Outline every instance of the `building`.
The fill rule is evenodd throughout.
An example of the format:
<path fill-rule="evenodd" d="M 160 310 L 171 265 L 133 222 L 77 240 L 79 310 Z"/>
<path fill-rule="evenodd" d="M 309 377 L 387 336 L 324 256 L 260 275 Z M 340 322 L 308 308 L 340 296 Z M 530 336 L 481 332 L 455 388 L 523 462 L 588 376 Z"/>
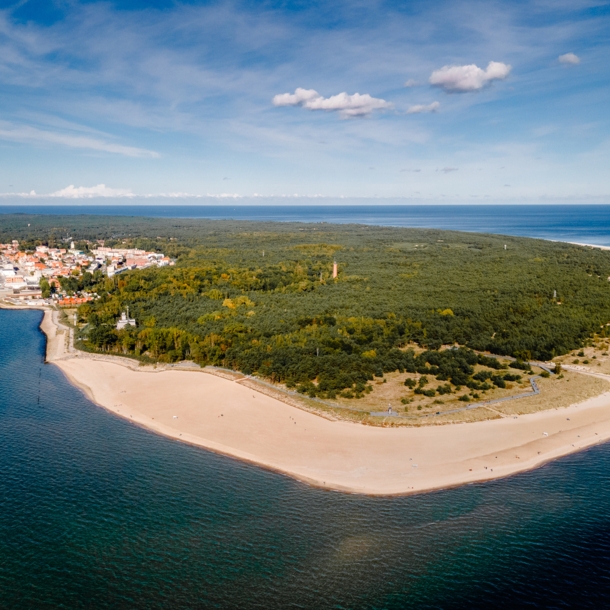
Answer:
<path fill-rule="evenodd" d="M 128 310 L 127 313 L 122 312 L 121 317 L 117 322 L 116 326 L 117 330 L 122 330 L 127 326 L 131 326 L 136 327 L 136 320 L 128 317 Z"/>
<path fill-rule="evenodd" d="M 57 304 L 61 307 L 74 307 L 93 300 L 91 296 L 82 297 L 73 296 L 69 297 L 58 299 Z"/>
<path fill-rule="evenodd" d="M 155 266 L 159 267 L 171 265 L 175 263 L 162 253 L 154 252 L 148 252 L 144 250 L 133 248 L 113 248 L 101 246 L 91 251 L 96 261 L 101 265 L 106 264 L 106 273 L 110 278 L 118 273 L 132 269 L 144 269 Z"/>
<path fill-rule="evenodd" d="M 5 264 L 1 270 L 0 269 L 0 274 L 7 278 L 11 277 L 15 277 L 17 275 L 13 264 Z"/>
<path fill-rule="evenodd" d="M 26 288 L 27 284 L 23 276 L 15 276 L 6 278 L 5 283 L 5 287 L 15 290 L 20 290 Z"/>

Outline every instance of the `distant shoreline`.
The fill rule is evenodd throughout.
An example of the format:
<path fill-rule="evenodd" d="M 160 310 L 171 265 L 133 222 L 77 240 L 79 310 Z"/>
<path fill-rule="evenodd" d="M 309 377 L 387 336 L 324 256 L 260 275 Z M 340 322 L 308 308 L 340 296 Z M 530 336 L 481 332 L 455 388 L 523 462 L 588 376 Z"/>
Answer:
<path fill-rule="evenodd" d="M 166 196 L 136 195 L 120 198 L 121 204 L 109 197 L 73 199 L 66 199 L 59 203 L 56 197 L 40 195 L 36 199 L 30 200 L 17 194 L 13 197 L 20 203 L 0 203 L 0 209 L 5 208 L 96 208 L 108 208 L 124 206 L 126 201 L 131 207 L 223 207 L 227 209 L 237 208 L 266 207 L 326 207 L 330 204 L 321 202 L 333 202 L 329 205 L 340 207 L 364 207 L 375 205 L 386 207 L 465 207 L 481 208 L 486 207 L 575 207 L 579 208 L 592 207 L 610 207 L 610 203 L 606 202 L 573 203 L 569 202 L 511 202 L 469 202 L 451 203 L 440 201 L 419 200 L 406 202 L 401 197 L 375 197 L 293 196 L 294 203 L 287 203 L 292 197 L 278 196 L 257 196 L 237 195 L 230 197 L 207 195 L 197 195 L 188 197 Z M 5 201 L 11 196 L 5 194 Z"/>
<path fill-rule="evenodd" d="M 473 423 L 413 428 L 380 428 L 342 421 L 332 421 L 291 406 L 234 381 L 201 371 L 157 370 L 153 366 L 139 367 L 130 359 L 92 355 L 70 350 L 65 328 L 61 328 L 50 309 L 45 308 L 40 328 L 47 338 L 47 361 L 59 367 L 71 383 L 82 390 L 92 402 L 120 416 L 159 434 L 280 472 L 311 485 L 331 490 L 379 496 L 417 493 L 505 477 L 535 468 L 554 459 L 610 440 L 610 391 L 576 405 L 519 416 Z"/>
<path fill-rule="evenodd" d="M 586 243 L 572 242 L 558 242 L 561 243 L 567 243 L 572 245 L 576 245 L 578 246 L 595 248 L 603 250 L 610 250 L 610 246 L 606 246 L 593 244 Z"/>

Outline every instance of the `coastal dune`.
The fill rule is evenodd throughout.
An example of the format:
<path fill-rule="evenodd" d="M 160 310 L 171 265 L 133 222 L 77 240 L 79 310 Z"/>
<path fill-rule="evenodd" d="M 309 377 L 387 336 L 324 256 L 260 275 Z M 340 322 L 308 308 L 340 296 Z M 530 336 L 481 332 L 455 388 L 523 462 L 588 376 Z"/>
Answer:
<path fill-rule="evenodd" d="M 375 427 L 342 421 L 332 421 L 292 406 L 231 380 L 201 371 L 138 369 L 129 361 L 101 359 L 69 351 L 65 331 L 58 331 L 49 311 L 41 327 L 48 336 L 47 359 L 59 367 L 73 384 L 81 388 L 92 401 L 118 415 L 163 435 L 276 470 L 313 485 L 336 490 L 374 495 L 387 495 L 413 493 L 502 477 L 533 468 L 553 459 L 610 439 L 610 392 L 570 407 L 474 423 L 407 428 Z"/>

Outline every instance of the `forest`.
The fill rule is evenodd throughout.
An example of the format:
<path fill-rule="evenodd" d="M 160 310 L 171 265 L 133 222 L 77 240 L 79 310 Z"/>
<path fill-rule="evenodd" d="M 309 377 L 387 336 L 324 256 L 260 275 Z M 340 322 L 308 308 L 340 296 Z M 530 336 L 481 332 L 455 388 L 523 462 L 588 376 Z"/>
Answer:
<path fill-rule="evenodd" d="M 312 396 L 333 397 L 342 392 L 358 396 L 368 391 L 368 381 L 392 371 L 414 371 L 446 381 L 448 392 L 460 386 L 485 389 L 516 377 L 504 371 L 494 371 L 496 360 L 480 361 L 480 352 L 516 357 L 518 361 L 547 360 L 584 345 L 594 334 L 605 336 L 610 320 L 610 251 L 536 239 L 446 231 L 368 226 L 207 220 L 15 215 L 7 218 L 0 230 L 0 240 L 18 237 L 26 247 L 74 238 L 84 248 L 93 240 L 104 239 L 106 244 L 162 251 L 175 259 L 176 266 L 127 272 L 111 278 L 88 274 L 85 279 L 89 291 L 97 292 L 99 300 L 80 306 L 81 340 L 88 349 L 126 354 L 161 362 L 193 361 L 201 365 L 213 364 L 281 382 Z M 128 307 L 138 326 L 116 331 L 116 320 Z M 475 373 L 476 363 L 493 370 Z M 333 261 L 337 261 L 338 278 L 332 279 Z M 81 288 L 71 279 L 73 292 Z"/>

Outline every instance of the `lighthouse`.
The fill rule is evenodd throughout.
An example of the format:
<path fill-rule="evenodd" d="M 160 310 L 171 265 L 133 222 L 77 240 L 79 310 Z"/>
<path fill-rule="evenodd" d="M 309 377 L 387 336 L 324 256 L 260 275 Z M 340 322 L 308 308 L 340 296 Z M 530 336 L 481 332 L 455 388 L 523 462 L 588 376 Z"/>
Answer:
<path fill-rule="evenodd" d="M 336 261 L 334 261 L 333 266 L 333 271 L 332 275 L 333 279 L 336 279 L 338 276 L 338 266 Z"/>

